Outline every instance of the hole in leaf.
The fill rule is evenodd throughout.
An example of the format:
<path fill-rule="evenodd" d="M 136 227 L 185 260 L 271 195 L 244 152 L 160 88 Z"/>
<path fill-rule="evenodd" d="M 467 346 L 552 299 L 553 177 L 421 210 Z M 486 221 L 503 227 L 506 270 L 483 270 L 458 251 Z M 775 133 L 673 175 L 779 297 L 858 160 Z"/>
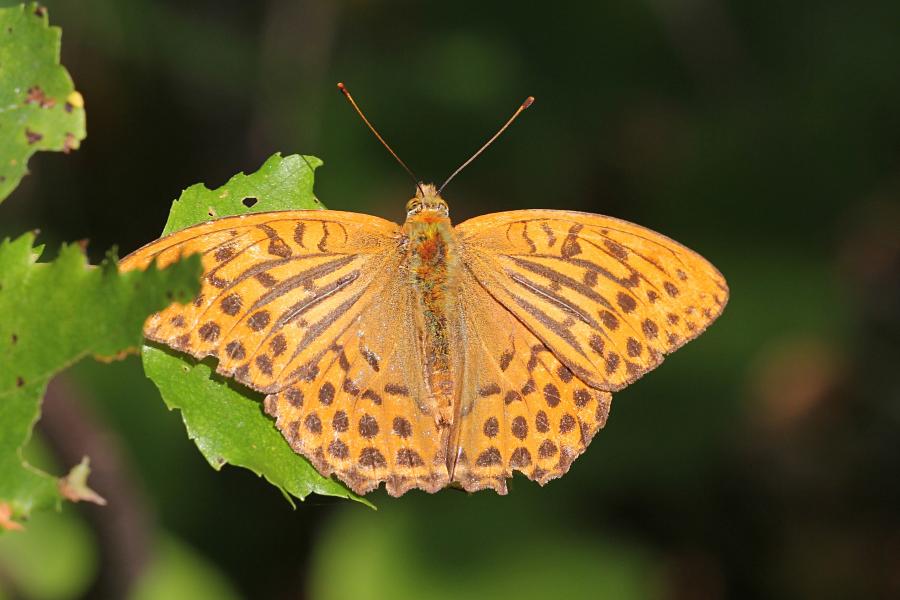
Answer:
<path fill-rule="evenodd" d="M 16 344 L 18 340 L 18 338 L 17 334 L 13 333 L 11 336 L 12 344 Z"/>
<path fill-rule="evenodd" d="M 242 201 L 242 203 L 245 207 L 250 208 L 257 204 L 258 200 L 257 198 L 253 197 L 245 197 Z"/>
<path fill-rule="evenodd" d="M 25 382 L 23 378 L 21 376 L 17 376 L 16 383 L 17 387 L 20 387 L 24 386 Z"/>

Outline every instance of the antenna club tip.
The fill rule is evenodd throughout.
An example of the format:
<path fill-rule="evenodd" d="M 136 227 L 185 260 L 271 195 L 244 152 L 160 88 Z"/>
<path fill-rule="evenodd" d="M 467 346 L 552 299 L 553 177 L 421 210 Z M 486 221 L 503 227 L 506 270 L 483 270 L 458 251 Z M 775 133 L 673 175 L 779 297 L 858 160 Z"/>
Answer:
<path fill-rule="evenodd" d="M 522 108 L 525 109 L 529 108 L 533 103 L 535 99 L 533 96 L 528 96 L 525 100 L 522 105 Z"/>
<path fill-rule="evenodd" d="M 337 87 L 342 93 L 346 94 L 349 92 L 343 82 L 337 82 Z"/>

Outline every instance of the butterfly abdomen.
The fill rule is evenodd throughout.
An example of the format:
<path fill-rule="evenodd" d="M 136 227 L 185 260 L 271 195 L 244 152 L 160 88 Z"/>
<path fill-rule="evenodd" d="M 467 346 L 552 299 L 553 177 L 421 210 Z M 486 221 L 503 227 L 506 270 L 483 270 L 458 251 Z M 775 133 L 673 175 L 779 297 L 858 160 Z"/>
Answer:
<path fill-rule="evenodd" d="M 432 395 L 437 402 L 440 417 L 444 412 L 440 409 L 444 403 L 449 404 L 453 394 L 453 378 L 450 350 L 450 319 L 456 312 L 456 286 L 458 254 L 453 230 L 446 216 L 434 214 L 430 211 L 424 211 L 409 218 L 404 226 L 404 233 L 407 237 L 406 267 L 409 274 L 409 281 L 420 306 L 417 312 L 420 317 L 419 327 L 423 344 L 421 350 Z M 443 415 L 448 426 L 451 418 L 449 413 Z"/>

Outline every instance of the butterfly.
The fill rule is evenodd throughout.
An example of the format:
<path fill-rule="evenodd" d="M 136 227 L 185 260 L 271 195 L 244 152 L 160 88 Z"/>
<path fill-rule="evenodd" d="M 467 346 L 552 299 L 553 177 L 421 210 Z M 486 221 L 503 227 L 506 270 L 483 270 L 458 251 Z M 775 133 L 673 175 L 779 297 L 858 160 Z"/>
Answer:
<path fill-rule="evenodd" d="M 388 493 L 398 497 L 414 487 L 432 493 L 450 485 L 473 491 L 490 488 L 503 495 L 515 470 L 542 484 L 564 474 L 606 422 L 613 393 L 659 365 L 665 356 L 704 331 L 723 311 L 729 292 L 723 276 L 703 257 L 663 235 L 631 223 L 602 215 L 560 210 L 520 210 L 483 215 L 452 226 L 448 206 L 434 185 L 418 184 L 402 225 L 369 215 L 329 210 L 292 210 L 227 217 L 184 229 L 145 246 L 121 261 L 121 270 L 144 269 L 155 261 L 162 267 L 188 254 L 201 253 L 204 271 L 200 293 L 191 305 L 174 304 L 146 320 L 145 337 L 198 358 L 217 357 L 217 372 L 265 394 L 264 407 L 295 451 L 307 458 L 324 477 L 334 475 L 362 495 L 384 483 Z"/>

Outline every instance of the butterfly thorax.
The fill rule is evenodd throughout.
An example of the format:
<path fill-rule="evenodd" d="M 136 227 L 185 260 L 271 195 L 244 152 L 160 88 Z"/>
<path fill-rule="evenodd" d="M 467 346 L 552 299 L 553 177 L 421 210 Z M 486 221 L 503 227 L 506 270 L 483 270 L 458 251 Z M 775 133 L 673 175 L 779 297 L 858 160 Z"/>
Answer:
<path fill-rule="evenodd" d="M 408 216 L 403 228 L 406 247 L 405 267 L 419 308 L 414 314 L 418 315 L 422 357 L 424 361 L 425 379 L 429 384 L 432 399 L 436 402 L 437 414 L 434 415 L 440 426 L 448 428 L 453 419 L 452 407 L 454 391 L 450 342 L 452 315 L 456 315 L 458 260 L 457 244 L 448 215 L 447 206 L 430 185 L 425 185 L 422 193 L 408 203 Z"/>

